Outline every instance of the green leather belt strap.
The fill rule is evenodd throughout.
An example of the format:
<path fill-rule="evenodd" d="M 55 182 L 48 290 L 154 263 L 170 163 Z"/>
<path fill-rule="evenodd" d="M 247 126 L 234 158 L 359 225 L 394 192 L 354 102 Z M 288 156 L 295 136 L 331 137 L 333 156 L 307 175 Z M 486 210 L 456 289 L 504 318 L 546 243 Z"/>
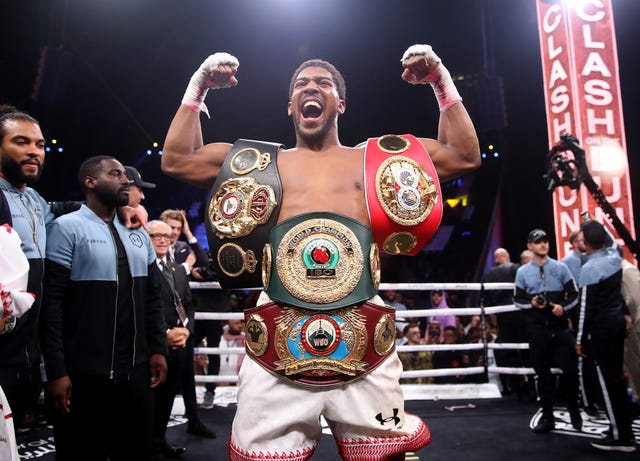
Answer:
<path fill-rule="evenodd" d="M 266 292 L 272 300 L 282 305 L 287 305 L 316 310 L 326 310 L 361 304 L 377 294 L 379 279 L 379 259 L 377 246 L 374 242 L 371 232 L 366 226 L 349 217 L 333 213 L 307 213 L 284 221 L 276 225 L 271 231 L 268 245 L 265 249 L 263 263 L 263 281 Z"/>

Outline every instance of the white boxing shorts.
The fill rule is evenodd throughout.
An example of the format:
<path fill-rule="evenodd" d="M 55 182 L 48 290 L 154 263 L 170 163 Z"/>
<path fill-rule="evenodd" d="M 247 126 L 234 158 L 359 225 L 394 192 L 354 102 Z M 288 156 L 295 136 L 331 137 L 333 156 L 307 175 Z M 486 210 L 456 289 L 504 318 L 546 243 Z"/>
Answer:
<path fill-rule="evenodd" d="M 415 451 L 430 443 L 431 438 L 428 428 L 420 418 L 404 412 L 404 396 L 399 381 L 403 368 L 395 350 L 379 366 L 358 379 L 340 384 L 322 387 L 315 387 L 298 384 L 286 378 L 267 371 L 248 355 L 244 360 L 239 373 L 238 407 L 233 423 L 230 444 L 230 461 L 284 460 L 301 461 L 311 458 L 322 434 L 321 415 L 325 418 L 337 443 L 340 456 L 347 461 L 385 461 L 408 451 Z M 258 305 L 269 300 L 263 292 Z M 381 299 L 376 296 L 371 302 L 382 304 Z"/>

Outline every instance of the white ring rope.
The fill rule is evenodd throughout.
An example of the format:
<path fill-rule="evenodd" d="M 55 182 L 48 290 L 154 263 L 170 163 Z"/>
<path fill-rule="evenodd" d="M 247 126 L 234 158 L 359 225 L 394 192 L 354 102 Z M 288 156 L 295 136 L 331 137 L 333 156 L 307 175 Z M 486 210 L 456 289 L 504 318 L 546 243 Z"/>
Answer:
<path fill-rule="evenodd" d="M 471 367 L 416 370 L 403 371 L 401 378 L 412 378 L 446 376 L 473 375 L 486 373 L 493 374 L 526 375 L 536 374 L 532 368 L 520 368 L 489 365 Z M 490 290 L 514 290 L 514 283 L 380 283 L 379 290 L 410 290 L 417 291 L 440 290 L 475 291 Z M 483 316 L 521 310 L 513 305 L 501 305 L 502 306 L 437 309 L 417 309 L 396 311 L 396 319 L 403 320 L 414 318 L 433 317 L 446 315 L 465 316 L 479 315 Z M 462 344 L 445 344 L 403 345 L 395 347 L 398 352 L 438 351 L 447 350 L 480 350 L 484 349 L 501 350 L 525 350 L 529 348 L 529 343 L 488 343 L 484 334 L 482 342 Z M 220 320 L 241 319 L 245 316 L 240 312 L 196 312 L 195 320 Z M 245 354 L 245 349 L 241 347 L 226 348 L 214 347 L 194 347 L 194 354 L 220 355 L 222 354 L 239 355 Z M 221 382 L 236 383 L 238 379 L 237 375 L 196 375 L 195 380 L 199 383 Z M 191 289 L 221 289 L 219 282 L 190 282 Z M 552 373 L 557 374 L 561 373 L 561 369 L 553 368 Z"/>

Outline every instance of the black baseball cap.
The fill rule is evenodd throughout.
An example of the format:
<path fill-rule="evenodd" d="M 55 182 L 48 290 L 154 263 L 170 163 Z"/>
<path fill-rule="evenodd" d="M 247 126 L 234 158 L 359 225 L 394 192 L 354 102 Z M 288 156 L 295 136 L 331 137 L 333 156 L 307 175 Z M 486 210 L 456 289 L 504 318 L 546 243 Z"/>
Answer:
<path fill-rule="evenodd" d="M 538 228 L 531 231 L 530 232 L 528 236 L 527 242 L 530 243 L 536 243 L 543 240 L 549 241 L 549 239 L 547 233 L 543 230 Z"/>
<path fill-rule="evenodd" d="M 152 189 L 156 187 L 156 184 L 143 181 L 140 174 L 137 169 L 131 166 L 125 166 L 125 172 L 127 177 L 131 183 L 139 187 Z"/>

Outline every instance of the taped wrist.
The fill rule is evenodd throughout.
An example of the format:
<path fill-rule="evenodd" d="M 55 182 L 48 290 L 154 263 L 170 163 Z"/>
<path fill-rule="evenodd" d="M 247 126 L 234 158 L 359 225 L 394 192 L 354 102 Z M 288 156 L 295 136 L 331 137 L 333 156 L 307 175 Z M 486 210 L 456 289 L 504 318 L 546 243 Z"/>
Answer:
<path fill-rule="evenodd" d="M 440 62 L 436 70 L 439 78 L 435 81 L 430 83 L 433 89 L 439 106 L 440 112 L 444 112 L 450 107 L 458 102 L 463 101 L 455 85 L 447 68 Z"/>
<path fill-rule="evenodd" d="M 203 71 L 200 67 L 193 75 L 190 80 L 182 100 L 182 104 L 197 112 L 203 111 L 208 117 L 210 117 L 208 109 L 204 102 L 204 100 L 208 92 L 209 88 L 207 88 L 205 84 L 206 78 Z"/>

